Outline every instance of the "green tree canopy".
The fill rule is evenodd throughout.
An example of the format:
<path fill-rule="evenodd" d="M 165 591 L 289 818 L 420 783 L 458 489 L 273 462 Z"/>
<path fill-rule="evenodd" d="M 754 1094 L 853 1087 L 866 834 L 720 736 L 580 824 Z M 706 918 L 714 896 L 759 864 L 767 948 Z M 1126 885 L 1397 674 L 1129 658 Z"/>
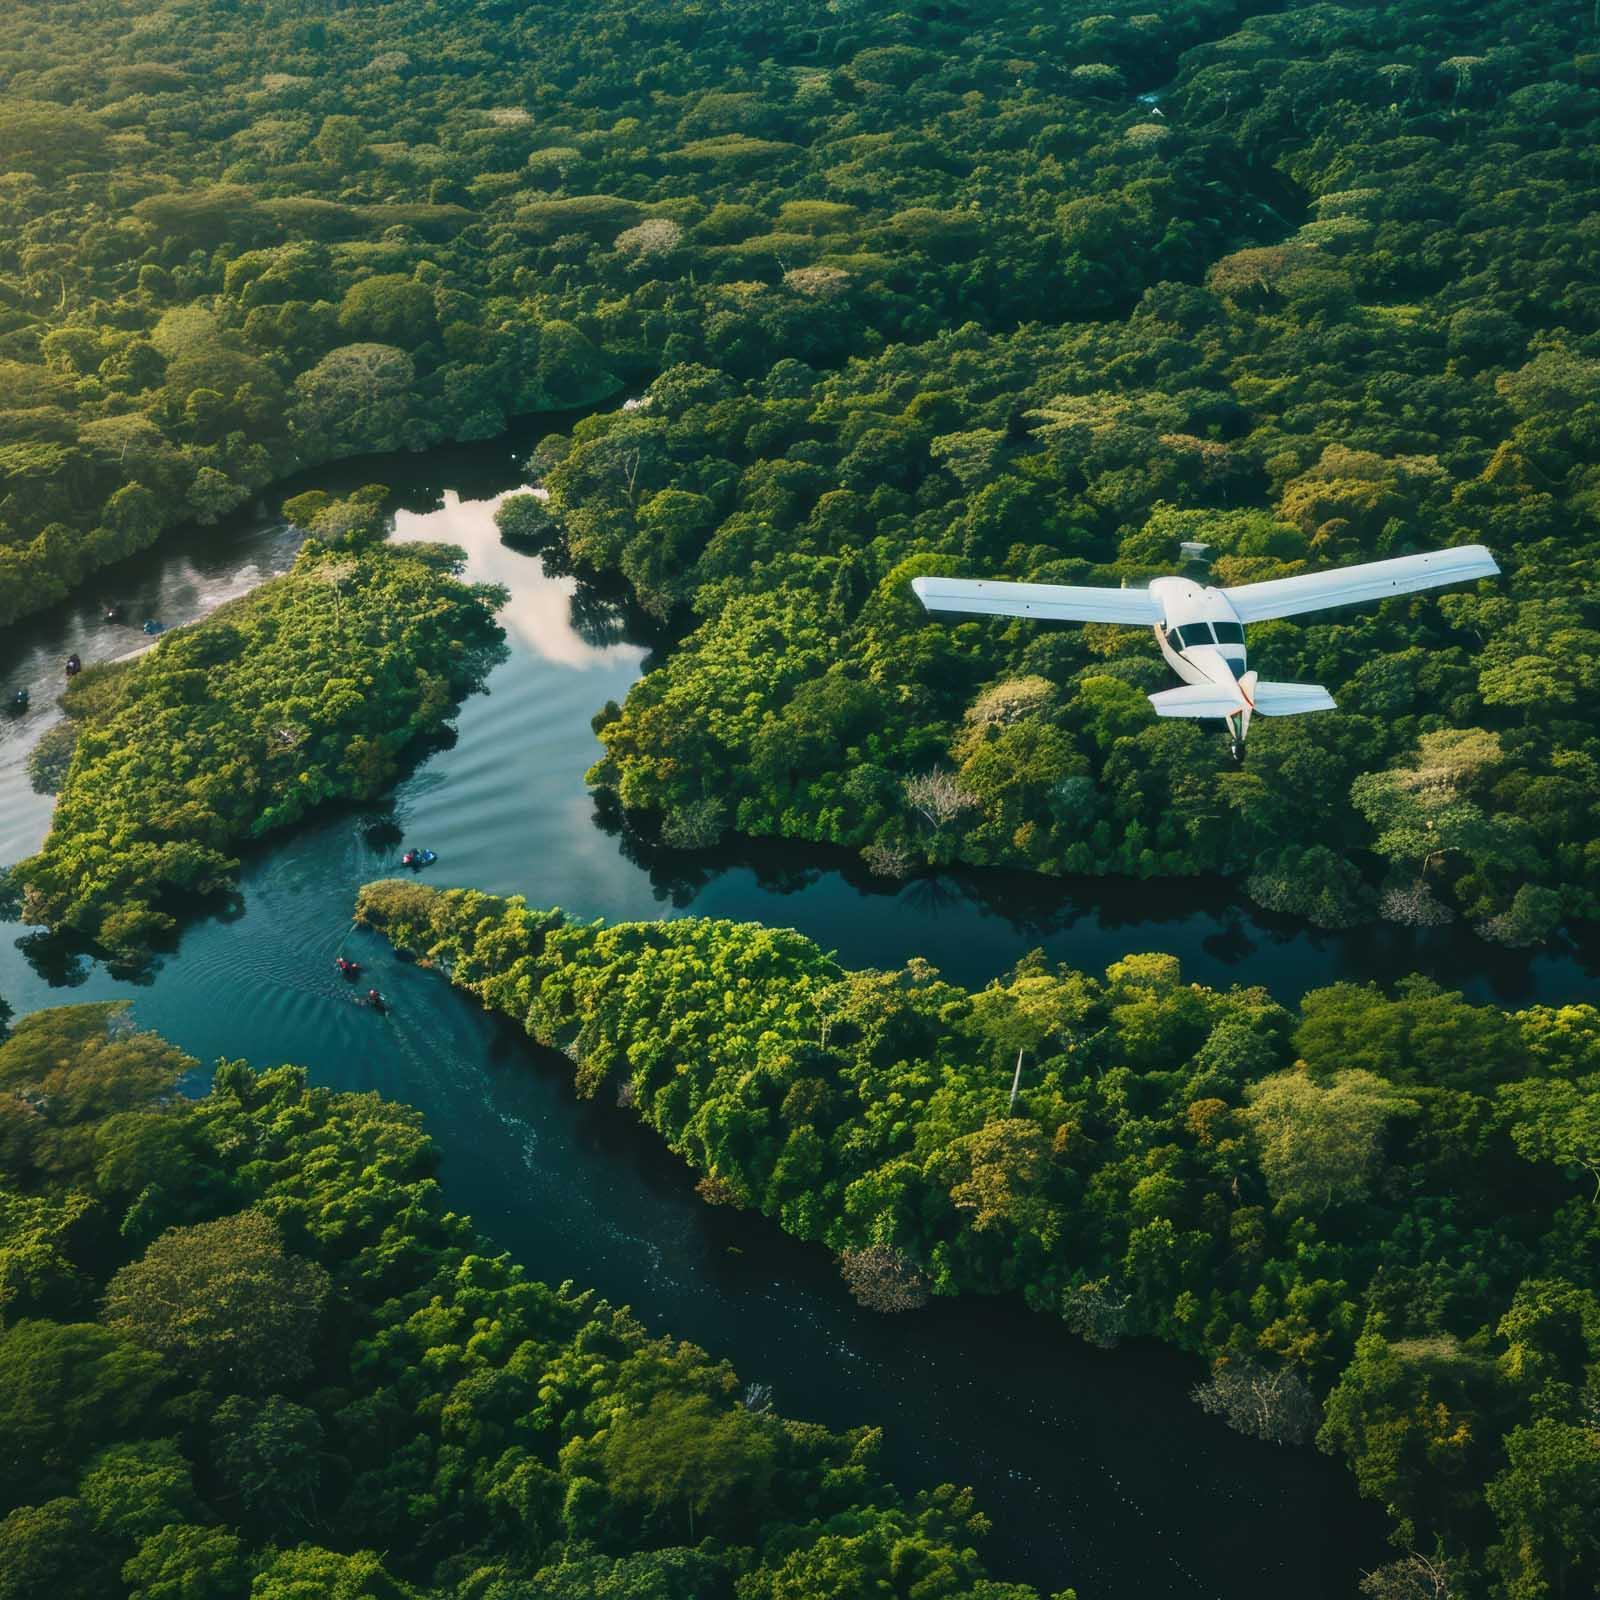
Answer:
<path fill-rule="evenodd" d="M 169 1230 L 152 1243 L 140 1260 L 120 1269 L 108 1286 L 104 1307 L 108 1325 L 148 1349 L 228 1389 L 258 1390 L 306 1371 L 330 1280 L 319 1265 L 285 1253 L 277 1224 L 257 1211 L 249 1210 L 211 1222 Z"/>

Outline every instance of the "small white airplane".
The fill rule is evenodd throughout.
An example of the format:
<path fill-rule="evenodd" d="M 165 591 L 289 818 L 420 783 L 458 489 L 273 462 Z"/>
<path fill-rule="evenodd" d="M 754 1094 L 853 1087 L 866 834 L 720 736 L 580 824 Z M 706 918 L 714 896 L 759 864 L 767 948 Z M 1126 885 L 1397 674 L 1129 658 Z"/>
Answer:
<path fill-rule="evenodd" d="M 1501 571 L 1486 546 L 1473 545 L 1227 588 L 1206 587 L 1176 575 L 1156 578 L 1146 588 L 1116 588 L 1006 582 L 926 576 L 911 580 L 914 593 L 929 612 L 1152 626 L 1162 655 L 1186 686 L 1148 695 L 1160 716 L 1225 719 L 1234 758 L 1241 758 L 1252 714 L 1291 715 L 1335 708 L 1335 701 L 1324 686 L 1262 681 L 1246 667 L 1244 624 L 1346 606 L 1495 575 Z"/>

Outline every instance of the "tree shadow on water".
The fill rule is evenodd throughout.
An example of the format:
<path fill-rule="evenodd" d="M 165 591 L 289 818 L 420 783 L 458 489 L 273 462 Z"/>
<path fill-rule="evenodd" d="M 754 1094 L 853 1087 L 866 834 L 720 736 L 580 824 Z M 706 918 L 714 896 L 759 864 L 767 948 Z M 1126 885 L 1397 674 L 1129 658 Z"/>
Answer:
<path fill-rule="evenodd" d="M 1242 917 L 1230 917 L 1226 926 L 1202 940 L 1202 946 L 1207 953 L 1222 964 L 1229 966 L 1240 965 L 1249 959 L 1258 949 L 1258 942 L 1248 935 Z"/>
<path fill-rule="evenodd" d="M 382 814 L 364 814 L 360 820 L 360 836 L 367 847 L 378 852 L 391 851 L 399 847 L 404 837 L 403 829 L 393 812 Z"/>
<path fill-rule="evenodd" d="M 973 897 L 956 878 L 944 873 L 930 873 L 911 878 L 899 893 L 899 905 L 923 920 L 934 920 L 966 905 Z"/>
<path fill-rule="evenodd" d="M 581 582 L 570 598 L 569 615 L 574 632 L 587 644 L 598 649 L 608 649 L 620 645 L 640 642 L 635 637 L 636 631 L 624 606 L 615 598 Z"/>
<path fill-rule="evenodd" d="M 89 948 L 58 935 L 41 930 L 18 937 L 14 947 L 21 953 L 31 969 L 51 988 L 76 988 L 85 983 L 93 971 L 93 955 Z"/>

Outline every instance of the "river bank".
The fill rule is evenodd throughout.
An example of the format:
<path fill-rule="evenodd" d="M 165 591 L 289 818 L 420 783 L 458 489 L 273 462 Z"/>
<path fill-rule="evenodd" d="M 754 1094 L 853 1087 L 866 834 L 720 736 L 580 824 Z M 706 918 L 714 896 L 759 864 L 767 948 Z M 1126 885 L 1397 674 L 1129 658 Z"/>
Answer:
<path fill-rule="evenodd" d="M 970 1480 L 997 1523 L 989 1558 L 1003 1574 L 1100 1593 L 1209 1594 L 1348 1594 L 1357 1569 L 1383 1559 L 1377 1520 L 1333 1463 L 1308 1451 L 1273 1452 L 1232 1435 L 1187 1402 L 1195 1364 L 1147 1346 L 1099 1353 L 1004 1301 L 941 1303 L 916 1319 L 880 1320 L 851 1304 L 824 1252 L 793 1243 L 759 1220 L 704 1206 L 684 1169 L 636 1126 L 571 1096 L 569 1069 L 348 924 L 356 886 L 395 871 L 405 843 L 439 852 L 428 882 L 470 885 L 615 919 L 692 912 L 796 926 L 854 965 L 892 965 L 921 953 L 964 983 L 980 985 L 1034 945 L 1090 971 L 1135 949 L 1169 949 L 1206 983 L 1264 982 L 1286 998 L 1336 979 L 1428 970 L 1485 998 L 1578 998 L 1594 970 L 1579 952 L 1507 957 L 1505 968 L 1474 967 L 1471 945 L 1330 936 L 1259 917 L 1213 885 L 1096 883 L 1088 900 L 1062 884 L 977 873 L 885 886 L 846 861 L 781 850 L 734 849 L 707 857 L 656 852 L 606 829 L 582 780 L 595 748 L 588 718 L 637 679 L 649 652 L 614 611 L 500 544 L 492 522 L 497 496 L 516 486 L 520 445 L 396 461 L 397 538 L 450 539 L 470 550 L 470 576 L 509 584 L 508 659 L 460 712 L 458 741 L 407 777 L 380 818 L 332 812 L 246 858 L 239 911 L 202 917 L 143 986 L 131 989 L 84 960 L 40 950 L 20 927 L 0 930 L 0 990 L 20 1012 L 69 999 L 133 997 L 136 1016 L 208 1063 L 222 1055 L 305 1063 L 320 1083 L 379 1092 L 420 1107 L 442 1148 L 449 1196 L 541 1277 L 582 1279 L 647 1319 L 732 1358 L 794 1414 L 885 1425 L 888 1469 L 907 1486 Z M 28 808 L 0 810 L 0 860 L 17 859 L 48 826 L 49 800 L 28 794 Z M 158 581 L 193 585 L 195 606 L 230 587 L 228 571 L 179 552 Z M 383 1018 L 357 1005 L 332 965 L 340 951 L 362 962 L 392 1005 Z M 234 579 L 270 557 L 285 532 L 263 525 L 260 546 L 236 545 Z M 21 740 L 0 755 L 5 782 L 20 786 Z"/>
<path fill-rule="evenodd" d="M 608 698 L 620 700 L 644 669 L 650 649 L 618 608 L 501 544 L 493 524 L 493 507 L 519 484 L 519 467 L 542 425 L 530 420 L 524 433 L 427 457 L 395 456 L 346 463 L 316 484 L 339 493 L 376 478 L 394 488 L 398 538 L 449 539 L 469 548 L 471 577 L 505 584 L 513 595 L 502 616 L 515 655 L 460 717 L 462 731 L 483 729 L 484 750 L 430 761 L 397 792 L 394 815 L 427 830 L 444 879 L 618 920 L 684 911 L 795 926 L 853 965 L 894 964 L 919 954 L 965 985 L 981 984 L 1033 947 L 1092 972 L 1132 950 L 1159 949 L 1179 956 L 1189 977 L 1212 984 L 1260 983 L 1284 1001 L 1332 981 L 1380 981 L 1419 971 L 1476 999 L 1511 1005 L 1582 998 L 1600 978 L 1600 949 L 1563 940 L 1530 952 L 1489 945 L 1462 926 L 1417 931 L 1383 924 L 1336 934 L 1260 910 L 1223 880 L 1054 879 L 1001 870 L 952 870 L 899 883 L 872 877 L 852 852 L 737 839 L 691 854 L 650 845 L 595 805 L 581 778 L 597 751 L 589 719 Z M 119 567 L 113 621 L 100 598 L 62 606 L 13 631 L 0 655 L 0 686 L 28 686 L 32 702 L 26 717 L 0 719 L 0 864 L 21 859 L 43 841 L 54 800 L 32 792 L 24 766 L 27 750 L 56 719 L 62 661 L 76 651 L 88 665 L 137 653 L 152 643 L 139 630 L 146 615 L 172 626 L 205 614 L 291 565 L 302 536 L 267 508 L 220 530 L 195 530 Z M 322 855 L 348 822 L 330 814 L 245 863 L 245 900 L 272 881 L 277 853 Z M 57 966 L 34 972 L 11 946 L 29 930 L 14 926 L 0 951 L 0 990 L 21 1008 L 50 1003 Z M 177 966 L 208 939 L 204 920 L 187 933 Z"/>

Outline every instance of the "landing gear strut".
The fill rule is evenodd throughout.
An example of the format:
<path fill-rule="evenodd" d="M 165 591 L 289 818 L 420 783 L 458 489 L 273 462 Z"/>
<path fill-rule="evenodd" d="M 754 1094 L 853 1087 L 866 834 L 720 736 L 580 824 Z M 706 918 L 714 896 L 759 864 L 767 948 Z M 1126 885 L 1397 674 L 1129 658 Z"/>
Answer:
<path fill-rule="evenodd" d="M 1242 716 L 1236 714 L 1226 718 L 1230 754 L 1237 764 L 1242 765 L 1245 757 L 1245 747 L 1244 726 Z"/>

